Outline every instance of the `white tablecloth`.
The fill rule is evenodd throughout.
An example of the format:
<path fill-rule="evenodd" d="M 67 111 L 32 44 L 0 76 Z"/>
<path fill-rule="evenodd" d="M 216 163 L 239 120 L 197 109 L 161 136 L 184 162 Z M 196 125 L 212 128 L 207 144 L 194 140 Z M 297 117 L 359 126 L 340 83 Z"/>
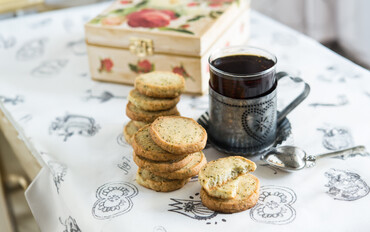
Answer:
<path fill-rule="evenodd" d="M 129 120 L 125 114 L 126 96 L 132 87 L 112 84 L 95 82 L 90 79 L 84 40 L 83 23 L 104 9 L 108 4 L 99 4 L 90 6 L 53 12 L 0 22 L 0 87 L 1 109 L 19 132 L 20 136 L 45 166 L 25 193 L 32 211 L 42 231 L 50 232 L 61 231 L 274 231 L 370 231 L 369 210 L 370 156 L 354 154 L 348 159 L 330 158 L 320 160 L 316 167 L 293 173 L 285 173 L 260 165 L 255 173 L 261 183 L 261 196 L 257 205 L 251 210 L 230 215 L 217 213 L 206 209 L 201 205 L 199 197 L 200 184 L 194 179 L 180 190 L 168 193 L 158 193 L 139 186 L 134 180 L 137 168 L 132 159 L 132 148 L 125 143 L 121 134 L 124 124 Z M 370 72 L 337 55 L 314 41 L 253 11 L 251 18 L 251 37 L 248 44 L 264 48 L 276 54 L 278 58 L 278 68 L 300 76 L 312 86 L 311 94 L 299 107 L 288 116 L 292 126 L 292 134 L 288 141 L 306 150 L 308 154 L 315 154 L 357 145 L 370 146 Z M 208 96 L 192 97 L 184 95 L 179 104 L 179 110 L 183 116 L 198 118 L 207 108 Z M 224 156 L 211 147 L 205 150 L 207 159 L 211 160 Z M 283 97 L 287 91 L 279 90 L 279 108 L 289 103 Z M 283 81 L 280 88 L 293 85 Z"/>

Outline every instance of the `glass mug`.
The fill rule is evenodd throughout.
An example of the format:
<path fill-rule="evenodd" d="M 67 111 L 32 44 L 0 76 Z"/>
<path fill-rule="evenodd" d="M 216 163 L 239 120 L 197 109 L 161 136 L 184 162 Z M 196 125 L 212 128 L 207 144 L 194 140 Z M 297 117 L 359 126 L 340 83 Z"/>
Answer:
<path fill-rule="evenodd" d="M 228 153 L 241 152 L 248 154 L 257 154 L 267 149 L 273 145 L 276 137 L 277 125 L 284 119 L 286 115 L 305 99 L 308 95 L 310 88 L 306 83 L 303 91 L 297 98 L 278 114 L 277 109 L 277 85 L 280 78 L 289 74 L 282 72 L 276 73 L 277 58 L 272 54 L 262 49 L 245 46 L 235 46 L 217 50 L 212 53 L 209 58 L 210 73 L 209 90 L 209 121 L 208 134 L 210 141 L 223 151 Z M 296 82 L 304 82 L 298 77 L 290 78 Z"/>

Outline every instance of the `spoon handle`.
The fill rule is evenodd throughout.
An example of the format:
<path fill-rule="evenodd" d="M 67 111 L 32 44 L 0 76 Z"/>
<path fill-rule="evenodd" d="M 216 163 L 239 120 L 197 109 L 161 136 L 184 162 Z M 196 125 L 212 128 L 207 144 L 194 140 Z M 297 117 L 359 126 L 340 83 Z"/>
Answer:
<path fill-rule="evenodd" d="M 347 157 L 353 154 L 360 153 L 365 153 L 366 150 L 364 146 L 357 146 L 355 147 L 354 147 L 342 150 L 335 151 L 333 152 L 316 155 L 315 158 L 316 160 L 320 158 L 329 157 L 333 157 L 342 156 L 346 158 Z M 308 157 L 307 157 L 308 159 L 310 158 Z"/>

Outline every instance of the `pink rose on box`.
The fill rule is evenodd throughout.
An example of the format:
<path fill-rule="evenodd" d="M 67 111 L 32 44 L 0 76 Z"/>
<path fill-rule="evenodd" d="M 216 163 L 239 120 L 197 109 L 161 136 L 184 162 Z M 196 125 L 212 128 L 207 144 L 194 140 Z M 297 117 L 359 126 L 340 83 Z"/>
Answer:
<path fill-rule="evenodd" d="M 164 27 L 170 24 L 170 21 L 175 19 L 178 18 L 178 17 L 174 11 L 168 10 L 145 9 L 144 9 L 141 10 L 136 12 L 134 12 L 126 16 L 128 20 L 128 25 L 132 27 L 143 27 L 147 28 Z"/>
<path fill-rule="evenodd" d="M 124 19 L 121 17 L 109 17 L 102 19 L 101 23 L 104 25 L 120 25 L 123 21 Z"/>
<path fill-rule="evenodd" d="M 147 60 L 141 60 L 143 61 L 139 61 L 137 65 L 138 67 L 139 72 L 145 73 L 150 72 L 152 68 L 152 64 Z"/>
<path fill-rule="evenodd" d="M 214 7 L 218 7 L 226 3 L 231 3 L 235 0 L 209 0 L 209 6 Z"/>
<path fill-rule="evenodd" d="M 147 73 L 155 70 L 155 65 L 151 63 L 150 62 L 150 61 L 146 59 L 144 60 L 138 60 L 136 64 L 129 64 L 129 66 L 130 70 L 136 73 Z"/>
<path fill-rule="evenodd" d="M 113 61 L 109 58 L 104 58 L 106 59 L 101 59 L 100 62 L 100 67 L 98 71 L 100 72 L 104 71 L 111 72 L 114 65 Z"/>
<path fill-rule="evenodd" d="M 193 80 L 194 81 L 193 77 L 188 74 L 183 65 L 184 64 L 180 64 L 180 66 L 177 66 L 172 68 L 172 72 L 180 75 L 184 77 L 185 78 L 189 78 Z"/>

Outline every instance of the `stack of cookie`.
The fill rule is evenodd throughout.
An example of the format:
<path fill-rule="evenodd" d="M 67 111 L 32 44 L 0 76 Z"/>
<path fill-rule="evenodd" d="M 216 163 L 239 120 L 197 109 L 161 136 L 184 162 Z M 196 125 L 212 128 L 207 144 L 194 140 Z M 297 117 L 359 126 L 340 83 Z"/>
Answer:
<path fill-rule="evenodd" d="M 183 91 L 185 86 L 185 82 L 183 77 L 177 74 L 170 72 L 162 72 L 156 71 L 150 73 L 144 74 L 137 77 L 135 81 L 135 88 L 129 94 L 128 99 L 129 101 L 126 108 L 126 115 L 132 120 L 124 127 L 124 134 L 126 141 L 130 144 L 134 133 L 144 126 L 154 121 L 157 117 L 161 116 L 180 115 L 176 106 L 180 99 L 180 96 Z"/>
<path fill-rule="evenodd" d="M 193 119 L 177 116 L 158 117 L 152 124 L 144 126 L 135 133 L 132 140 L 132 144 L 134 151 L 133 157 L 134 161 L 139 167 L 136 177 L 136 181 L 141 185 L 150 189 L 161 192 L 167 192 L 176 190 L 182 187 L 188 182 L 190 178 L 197 175 L 201 169 L 207 162 L 205 157 L 202 151 L 206 145 L 207 137 L 206 131 L 196 122 Z"/>
<path fill-rule="evenodd" d="M 210 162 L 203 167 L 199 174 L 199 181 L 202 187 L 200 195 L 203 205 L 212 210 L 224 213 L 233 213 L 246 210 L 252 207 L 257 203 L 259 196 L 259 182 L 258 178 L 249 173 L 254 171 L 256 167 L 255 163 L 243 157 L 237 156 L 231 156 L 233 157 L 222 158 Z"/>

